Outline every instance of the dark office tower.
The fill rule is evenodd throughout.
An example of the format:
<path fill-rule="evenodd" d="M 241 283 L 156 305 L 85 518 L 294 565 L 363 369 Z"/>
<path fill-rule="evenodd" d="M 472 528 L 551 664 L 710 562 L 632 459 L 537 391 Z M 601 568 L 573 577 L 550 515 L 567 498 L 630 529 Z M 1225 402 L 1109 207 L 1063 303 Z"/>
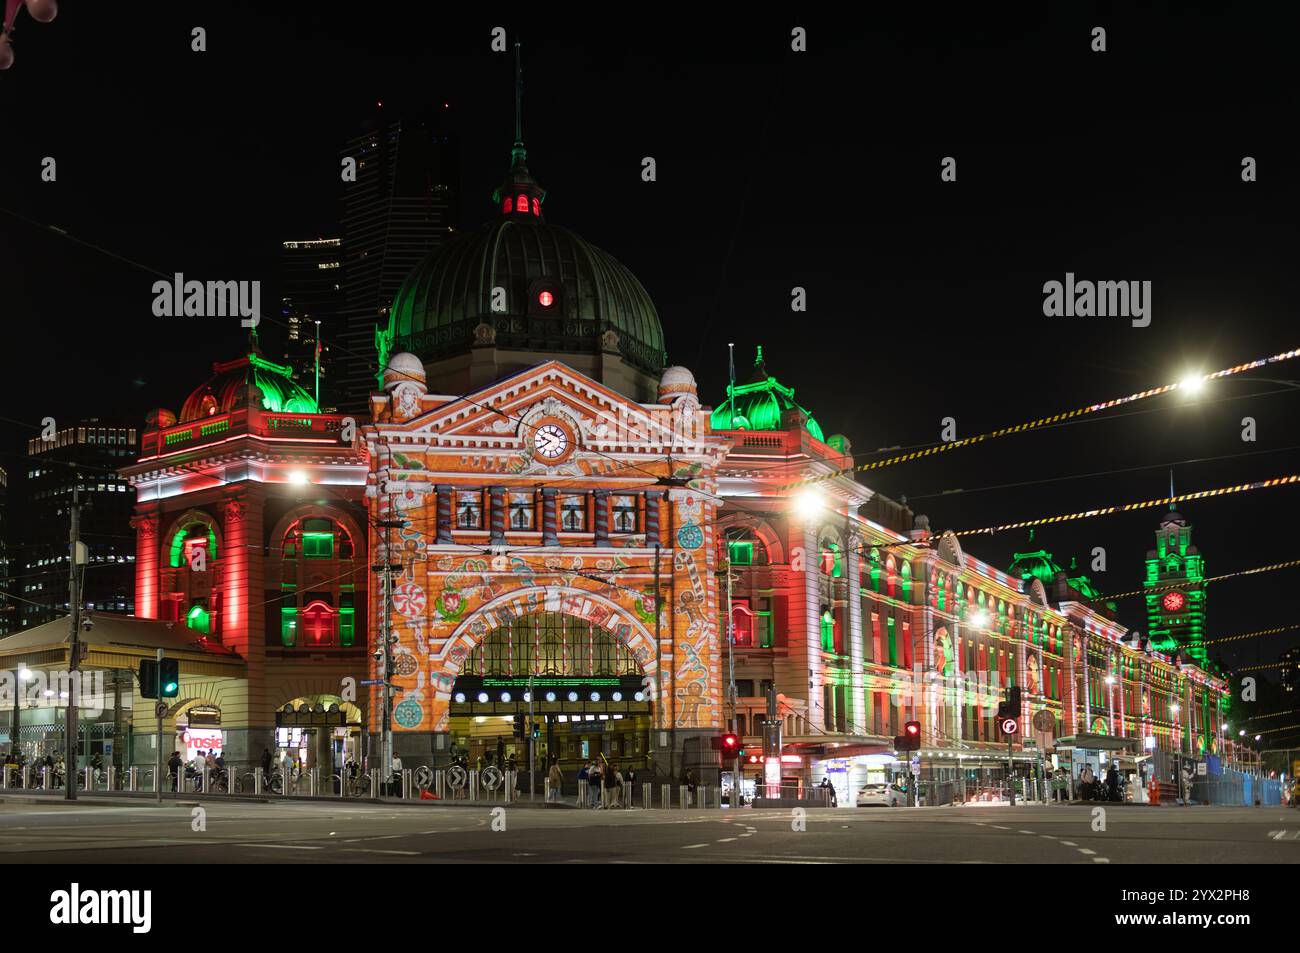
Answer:
<path fill-rule="evenodd" d="M 459 180 L 457 145 L 446 126 L 446 108 L 439 102 L 436 107 L 392 117 L 381 113 L 361 134 L 347 143 L 342 155 L 356 161 L 356 182 L 343 182 L 343 281 L 346 313 L 336 358 L 338 369 L 334 402 L 340 412 L 367 413 L 367 394 L 378 388 L 375 339 L 376 323 L 386 324 L 392 300 L 401 283 L 420 261 L 442 242 L 453 228 Z"/>
<path fill-rule="evenodd" d="M 13 591 L 7 544 L 9 531 L 8 514 L 8 483 L 6 471 L 0 467 L 0 637 L 15 630 L 18 601 L 7 595 Z"/>
<path fill-rule="evenodd" d="M 78 488 L 81 508 L 81 538 L 88 550 L 82 590 L 82 608 L 126 614 L 134 612 L 135 539 L 131 523 L 136 499 L 128 482 L 115 471 L 138 457 L 137 428 L 121 422 L 90 418 L 58 431 L 50 442 L 37 438 L 28 441 L 28 468 L 23 507 L 17 594 L 28 600 L 18 604 L 19 629 L 29 628 L 68 614 L 69 528 L 74 486 Z"/>
<path fill-rule="evenodd" d="M 342 331 L 343 311 L 342 267 L 342 240 L 338 237 L 283 241 L 280 267 L 281 313 L 287 327 L 283 358 L 285 364 L 291 367 L 298 383 L 315 396 L 315 362 L 316 322 L 320 321 L 322 348 L 319 403 L 332 404 L 339 396 L 330 343 L 337 340 Z"/>

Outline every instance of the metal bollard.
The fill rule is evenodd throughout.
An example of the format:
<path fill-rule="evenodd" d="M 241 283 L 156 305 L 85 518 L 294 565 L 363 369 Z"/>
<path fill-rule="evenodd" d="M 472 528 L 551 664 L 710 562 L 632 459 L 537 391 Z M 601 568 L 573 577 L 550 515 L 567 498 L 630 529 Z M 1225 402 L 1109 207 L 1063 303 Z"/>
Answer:
<path fill-rule="evenodd" d="M 691 797 L 689 788 L 685 785 L 679 785 L 679 806 L 684 809 L 690 806 Z"/>
<path fill-rule="evenodd" d="M 86 792 L 93 792 L 93 769 L 88 765 L 84 768 L 83 789 Z"/>
<path fill-rule="evenodd" d="M 264 779 L 263 773 L 260 768 L 255 768 L 253 772 L 253 794 L 260 796 L 262 793 L 262 787 Z"/>
<path fill-rule="evenodd" d="M 379 796 L 379 775 L 377 770 L 373 769 L 369 772 L 370 790 L 370 797 L 376 800 Z"/>
<path fill-rule="evenodd" d="M 50 790 L 52 778 L 52 770 L 47 766 L 42 767 L 42 779 L 41 786 L 43 790 Z"/>
<path fill-rule="evenodd" d="M 404 800 L 409 799 L 414 795 L 412 794 L 414 787 L 413 780 L 412 769 L 403 769 L 401 775 L 401 798 Z"/>
<path fill-rule="evenodd" d="M 660 805 L 662 809 L 667 809 L 671 807 L 672 802 L 671 785 L 666 783 L 661 785 L 661 794 Z"/>
<path fill-rule="evenodd" d="M 646 808 L 653 808 L 653 782 L 643 782 L 642 786 L 643 792 L 643 806 Z"/>
<path fill-rule="evenodd" d="M 468 784 L 469 798 L 470 801 L 478 801 L 478 793 L 479 772 L 475 769 L 469 772 Z"/>
<path fill-rule="evenodd" d="M 199 790 L 206 795 L 210 793 L 210 773 L 206 768 L 201 771 L 200 777 Z"/>
<path fill-rule="evenodd" d="M 446 783 L 445 774 L 445 770 L 439 769 L 434 772 L 434 793 L 440 799 L 445 798 L 445 787 Z"/>
<path fill-rule="evenodd" d="M 107 769 L 107 790 L 112 791 L 116 789 L 118 781 L 117 776 L 117 770 L 115 765 L 109 765 Z"/>

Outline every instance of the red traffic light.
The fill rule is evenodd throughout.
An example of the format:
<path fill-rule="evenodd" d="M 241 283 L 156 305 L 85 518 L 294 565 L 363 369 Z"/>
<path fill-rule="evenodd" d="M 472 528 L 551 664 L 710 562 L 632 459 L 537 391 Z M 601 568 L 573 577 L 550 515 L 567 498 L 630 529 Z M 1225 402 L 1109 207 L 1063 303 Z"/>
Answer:
<path fill-rule="evenodd" d="M 734 752 L 740 747 L 740 739 L 736 734 L 728 733 L 722 736 L 721 740 L 722 750 L 729 752 Z"/>
<path fill-rule="evenodd" d="M 919 739 L 921 731 L 920 723 L 916 721 L 912 721 L 905 723 L 904 729 L 906 737 Z"/>

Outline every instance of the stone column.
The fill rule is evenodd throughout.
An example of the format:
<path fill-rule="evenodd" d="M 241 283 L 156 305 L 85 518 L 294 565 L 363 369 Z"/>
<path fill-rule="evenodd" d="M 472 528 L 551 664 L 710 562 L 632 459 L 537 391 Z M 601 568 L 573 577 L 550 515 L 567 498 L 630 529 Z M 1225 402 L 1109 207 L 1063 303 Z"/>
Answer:
<path fill-rule="evenodd" d="M 225 755 L 228 766 L 243 772 L 255 761 L 261 750 L 250 751 L 251 736 L 261 739 L 274 727 L 273 701 L 266 694 L 265 627 L 265 578 L 263 518 L 265 501 L 259 490 L 241 489 L 228 496 L 221 507 L 225 546 L 221 556 L 222 625 L 221 642 L 238 652 L 246 661 L 247 677 L 242 687 L 246 693 L 247 723 L 224 719 Z M 238 702 L 232 698 L 223 698 L 223 702 Z"/>
<path fill-rule="evenodd" d="M 160 546 L 159 533 L 161 533 L 158 503 L 136 505 L 136 514 L 129 524 L 137 531 L 137 552 L 135 582 L 135 604 L 137 617 L 155 619 L 159 618 L 159 591 L 161 584 L 159 560 Z"/>

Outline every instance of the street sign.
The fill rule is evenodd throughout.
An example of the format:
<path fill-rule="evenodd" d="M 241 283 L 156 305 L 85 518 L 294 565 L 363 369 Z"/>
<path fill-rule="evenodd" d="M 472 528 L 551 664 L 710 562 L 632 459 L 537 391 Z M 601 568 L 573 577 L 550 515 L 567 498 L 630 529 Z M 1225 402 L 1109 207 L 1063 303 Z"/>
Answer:
<path fill-rule="evenodd" d="M 495 791 L 500 785 L 502 781 L 502 772 L 494 765 L 488 765 L 482 770 L 481 779 L 485 788 L 490 791 Z"/>
<path fill-rule="evenodd" d="M 917 763 L 913 763 L 911 766 L 911 772 L 912 776 L 916 777 L 920 777 L 921 773 L 921 766 Z"/>
<path fill-rule="evenodd" d="M 1014 718 L 1009 717 L 1002 719 L 1000 724 L 1000 728 L 1003 733 L 1007 735 L 1013 735 L 1017 733 L 1018 729 L 1018 721 Z"/>
<path fill-rule="evenodd" d="M 434 778 L 433 771 L 427 766 L 422 765 L 415 769 L 413 776 L 413 780 L 416 786 L 422 790 L 427 790 L 432 785 Z"/>
<path fill-rule="evenodd" d="M 157 701 L 155 707 L 155 713 L 156 717 L 164 717 L 167 713 L 169 707 L 167 703 L 163 701 Z"/>
<path fill-rule="evenodd" d="M 452 788 L 458 790 L 464 787 L 467 781 L 467 773 L 464 767 L 458 765 L 454 765 L 447 771 L 447 783 Z"/>
<path fill-rule="evenodd" d="M 1205 762 L 1199 762 L 1196 767 L 1197 775 L 1200 776 L 1206 776 L 1208 773 L 1208 764 Z"/>
<path fill-rule="evenodd" d="M 1033 720 L 1033 726 L 1037 731 L 1044 732 L 1052 731 L 1055 727 L 1056 719 L 1050 711 L 1046 709 L 1042 709 L 1035 714 Z"/>

